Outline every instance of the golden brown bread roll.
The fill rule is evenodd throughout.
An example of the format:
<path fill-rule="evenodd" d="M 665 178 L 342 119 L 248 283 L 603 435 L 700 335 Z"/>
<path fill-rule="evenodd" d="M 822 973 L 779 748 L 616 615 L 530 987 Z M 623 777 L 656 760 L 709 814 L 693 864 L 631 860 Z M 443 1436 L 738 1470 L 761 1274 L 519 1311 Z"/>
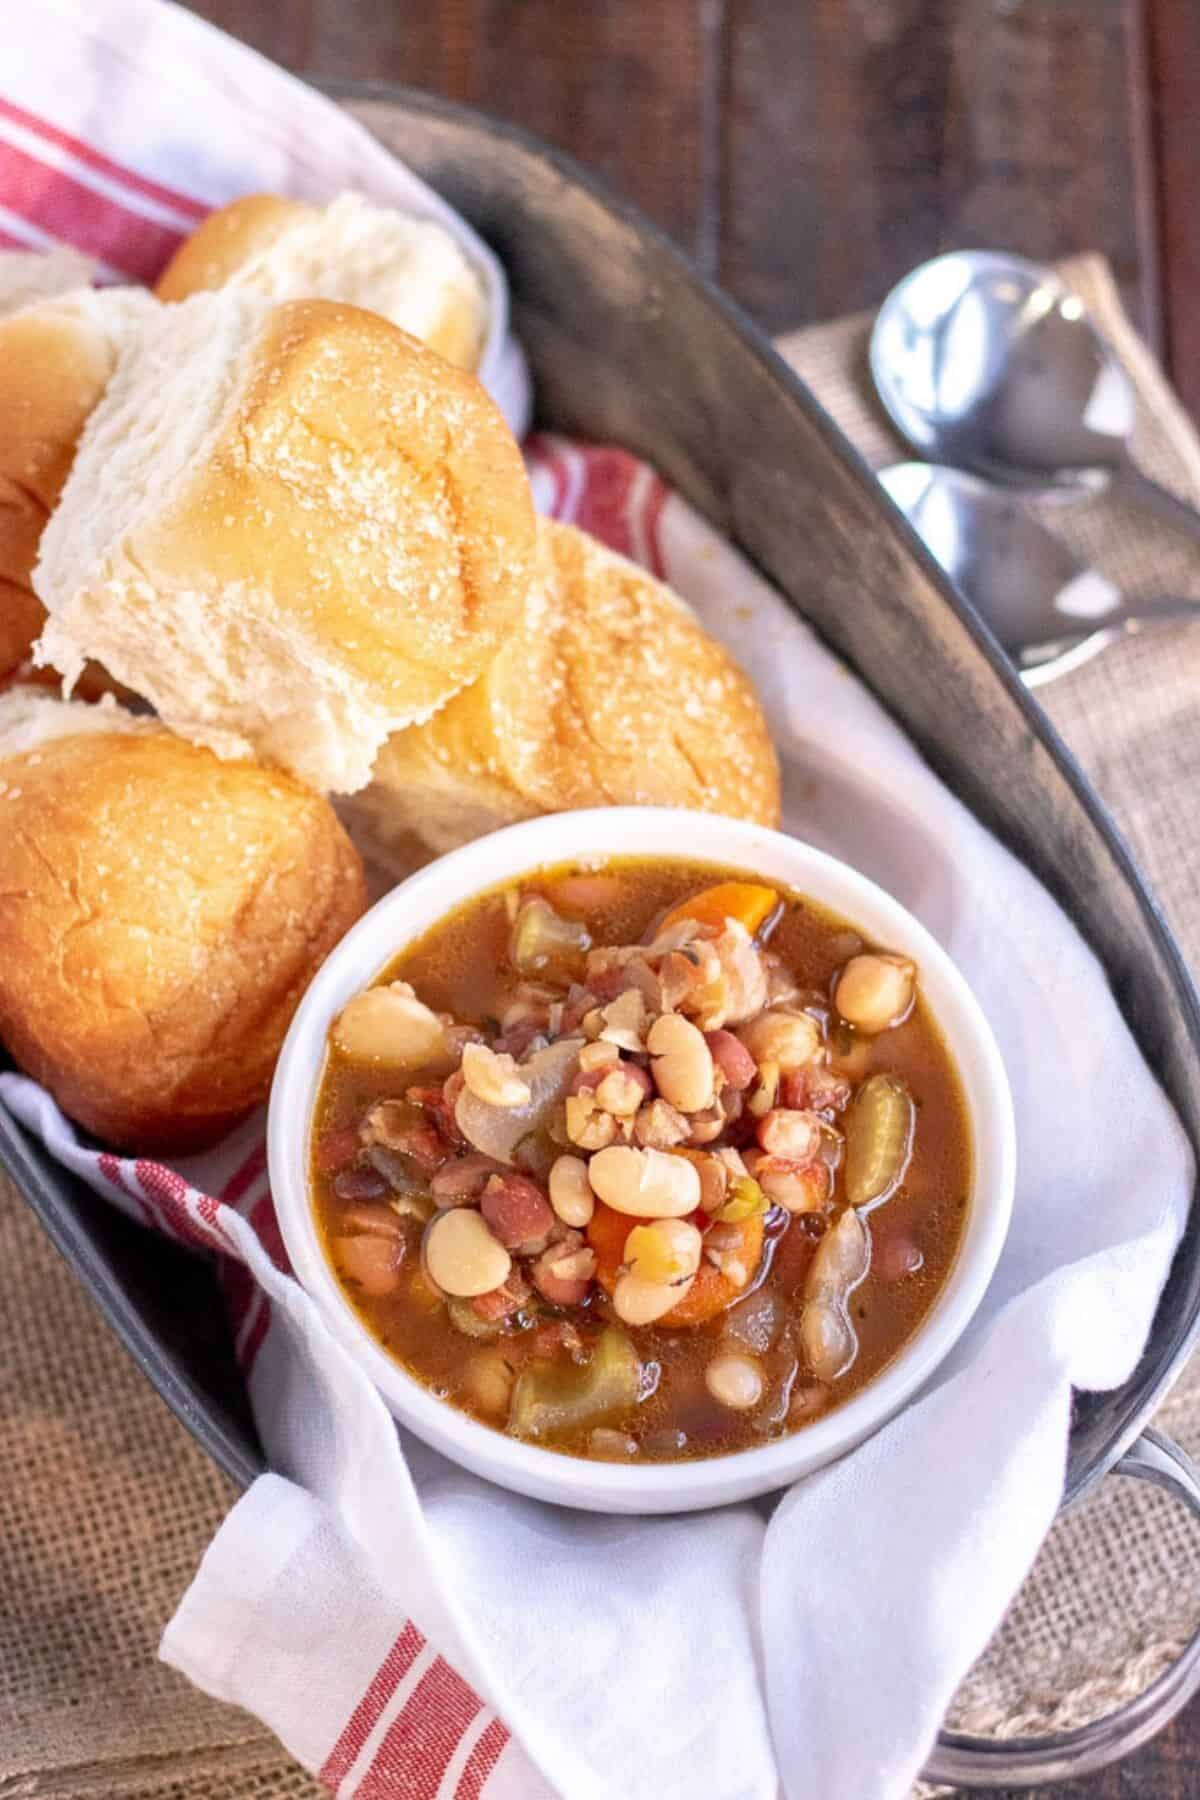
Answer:
<path fill-rule="evenodd" d="M 66 480 L 81 432 L 111 378 L 120 348 L 157 307 L 153 298 L 141 289 L 83 290 L 36 303 L 0 318 L 0 532 L 0 677 L 15 668 L 28 655 L 46 616 L 30 585 L 42 530 Z"/>
<path fill-rule="evenodd" d="M 374 310 L 425 342 L 455 365 L 473 370 L 478 364 L 487 321 L 485 291 L 455 237 L 441 224 L 373 205 L 360 196 L 347 192 L 323 208 L 262 193 L 241 198 L 211 214 L 181 246 L 158 281 L 156 292 L 162 301 L 177 302 L 197 292 L 235 285 L 277 301 L 315 297 L 341 301 Z"/>
<path fill-rule="evenodd" d="M 392 731 L 419 720 L 480 674 L 520 614 L 533 558 L 534 524 L 529 486 L 519 451 L 497 408 L 474 379 L 374 313 L 321 300 L 272 305 L 249 293 L 224 290 L 162 308 L 125 356 L 87 428 L 61 499 L 43 537 L 34 583 L 51 616 L 35 654 L 71 676 L 91 656 L 146 699 L 174 730 L 227 756 L 254 754 L 283 765 L 321 791 L 350 791 L 366 782 L 376 750 Z"/>
<path fill-rule="evenodd" d="M 366 904 L 361 863 L 326 801 L 283 774 L 246 762 L 227 762 L 113 706 L 68 705 L 31 690 L 13 690 L 0 700 L 0 1035 L 18 1064 L 50 1089 L 66 1112 L 111 1145 L 141 1151 L 195 1148 L 212 1141 L 267 1094 L 275 1059 L 295 1007 L 316 968 Z"/>
<path fill-rule="evenodd" d="M 775 825 L 779 814 L 779 771 L 765 722 L 749 681 L 670 589 L 574 527 L 540 520 L 537 568 L 522 626 L 507 640 L 480 681 L 453 699 L 428 722 L 393 736 L 380 754 L 370 786 L 345 804 L 344 814 L 370 854 L 399 872 L 413 866 L 415 842 L 438 853 L 500 826 L 541 813 L 605 804 L 657 804 L 728 813 Z"/>

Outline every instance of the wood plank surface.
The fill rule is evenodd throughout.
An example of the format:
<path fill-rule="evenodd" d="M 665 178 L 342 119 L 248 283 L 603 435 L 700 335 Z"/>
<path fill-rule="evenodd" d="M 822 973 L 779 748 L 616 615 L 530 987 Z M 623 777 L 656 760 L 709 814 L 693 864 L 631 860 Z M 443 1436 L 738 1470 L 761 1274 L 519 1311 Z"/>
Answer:
<path fill-rule="evenodd" d="M 1200 5 L 1197 0 L 580 0 L 196 0 L 192 8 L 303 76 L 414 83 L 477 106 L 539 133 L 588 164 L 664 226 L 769 329 L 778 330 L 872 304 L 912 264 L 948 245 L 1003 246 L 1040 259 L 1094 247 L 1110 257 L 1135 320 L 1166 357 L 1187 403 L 1200 412 L 1200 205 L 1196 198 L 1197 125 L 1200 121 Z M 1122 1767 L 1047 1793 L 1059 1800 L 1196 1800 L 1200 1793 L 1200 1701 Z"/>

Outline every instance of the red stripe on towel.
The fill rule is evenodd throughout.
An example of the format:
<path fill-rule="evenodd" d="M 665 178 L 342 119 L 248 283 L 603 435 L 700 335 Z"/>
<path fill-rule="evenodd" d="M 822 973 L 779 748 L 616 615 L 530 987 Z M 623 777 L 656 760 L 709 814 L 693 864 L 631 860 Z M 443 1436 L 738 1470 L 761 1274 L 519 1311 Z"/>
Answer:
<path fill-rule="evenodd" d="M 483 1787 L 510 1739 L 510 1734 L 500 1718 L 493 1718 L 474 1745 L 462 1772 L 455 1790 L 455 1800 L 479 1800 Z"/>
<path fill-rule="evenodd" d="M 191 196 L 151 180 L 105 156 L 85 141 L 73 136 L 39 117 L 25 111 L 6 99 L 0 97 L 0 114 L 75 157 L 82 163 L 137 193 L 199 220 L 211 210 L 209 206 Z"/>
<path fill-rule="evenodd" d="M 152 282 L 183 239 L 183 232 L 160 224 L 94 191 L 65 172 L 45 164 L 18 147 L 0 141 L 0 197 L 7 207 L 56 239 L 103 260 L 109 266 L 142 281 Z"/>
<path fill-rule="evenodd" d="M 335 1793 L 357 1759 L 389 1700 L 425 1645 L 425 1639 L 410 1620 L 391 1646 L 319 1772 L 319 1779 Z"/>
<path fill-rule="evenodd" d="M 463 1736 L 478 1717 L 483 1705 L 477 1695 L 440 1656 L 425 1673 L 395 1720 L 387 1727 L 366 1775 L 358 1789 L 358 1800 L 434 1800 L 448 1765 Z"/>

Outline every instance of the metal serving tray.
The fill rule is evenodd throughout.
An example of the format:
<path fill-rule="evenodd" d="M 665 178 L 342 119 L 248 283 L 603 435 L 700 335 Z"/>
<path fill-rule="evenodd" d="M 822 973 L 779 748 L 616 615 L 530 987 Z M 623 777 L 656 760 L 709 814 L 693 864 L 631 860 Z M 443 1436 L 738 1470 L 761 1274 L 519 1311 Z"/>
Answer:
<path fill-rule="evenodd" d="M 623 444 L 647 458 L 745 552 L 877 693 L 953 791 L 1046 883 L 1100 956 L 1130 1027 L 1200 1150 L 1200 1004 L 1178 950 L 1125 847 L 1077 766 L 984 627 L 969 612 L 835 426 L 758 330 L 643 218 L 546 145 L 473 112 L 405 89 L 339 86 L 335 95 L 474 224 L 504 260 L 511 282 L 515 324 L 532 363 L 540 424 Z M 106 1208 L 44 1154 L 0 1107 L 0 1157 L 123 1342 L 175 1412 L 223 1468 L 244 1484 L 264 1466 L 222 1321 L 222 1305 L 211 1268 Z M 1187 1357 L 1200 1320 L 1200 1243 L 1195 1210 L 1138 1369 L 1120 1390 L 1077 1400 L 1065 1494 L 1068 1503 L 1126 1454 Z M 929 1771 L 943 1779 L 998 1787 L 1085 1772 L 1148 1736 L 1189 1694 L 1200 1663 L 1199 1643 L 1164 1681 L 1116 1719 L 1040 1744 L 989 1744 L 945 1735 Z M 1190 1474 L 1171 1449 L 1143 1439 L 1126 1468 L 1184 1493 Z"/>

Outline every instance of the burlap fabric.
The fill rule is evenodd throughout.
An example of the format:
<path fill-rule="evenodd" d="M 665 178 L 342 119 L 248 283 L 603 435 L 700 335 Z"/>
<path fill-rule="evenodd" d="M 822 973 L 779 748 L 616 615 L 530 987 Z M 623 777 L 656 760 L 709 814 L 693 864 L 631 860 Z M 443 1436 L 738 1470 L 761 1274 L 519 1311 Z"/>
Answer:
<path fill-rule="evenodd" d="M 234 1494 L 132 1366 L 76 1287 L 14 1189 L 0 1177 L 0 1661 L 0 1800 L 91 1800 L 298 1800 L 321 1793 L 253 1719 L 197 1694 L 154 1658 L 158 1636 Z M 991 1651 L 965 1684 L 953 1715 L 962 1728 L 1004 1735 L 1078 1723 L 1134 1693 L 1170 1659 L 1194 1626 L 1200 1582 L 1200 1536 L 1168 1501 L 1139 1484 L 1110 1481 L 1057 1527 Z M 1200 760 L 1200 630 L 1171 630 L 1132 641 L 1042 695 L 1129 837 L 1189 954 L 1200 951 L 1200 844 L 1190 826 Z M 1130 594 L 1200 593 L 1200 556 L 1165 531 L 1104 500 L 1047 506 L 1054 526 Z M 1136 376 L 1141 402 L 1137 449 L 1145 468 L 1182 492 L 1200 500 L 1200 445 L 1124 318 L 1105 264 L 1085 258 L 1064 266 Z M 870 401 L 865 380 L 866 318 L 795 334 L 784 350 L 874 466 L 903 454 Z M 1185 1376 L 1161 1411 L 1161 1424 L 1193 1452 L 1200 1450 L 1200 1380 Z"/>

